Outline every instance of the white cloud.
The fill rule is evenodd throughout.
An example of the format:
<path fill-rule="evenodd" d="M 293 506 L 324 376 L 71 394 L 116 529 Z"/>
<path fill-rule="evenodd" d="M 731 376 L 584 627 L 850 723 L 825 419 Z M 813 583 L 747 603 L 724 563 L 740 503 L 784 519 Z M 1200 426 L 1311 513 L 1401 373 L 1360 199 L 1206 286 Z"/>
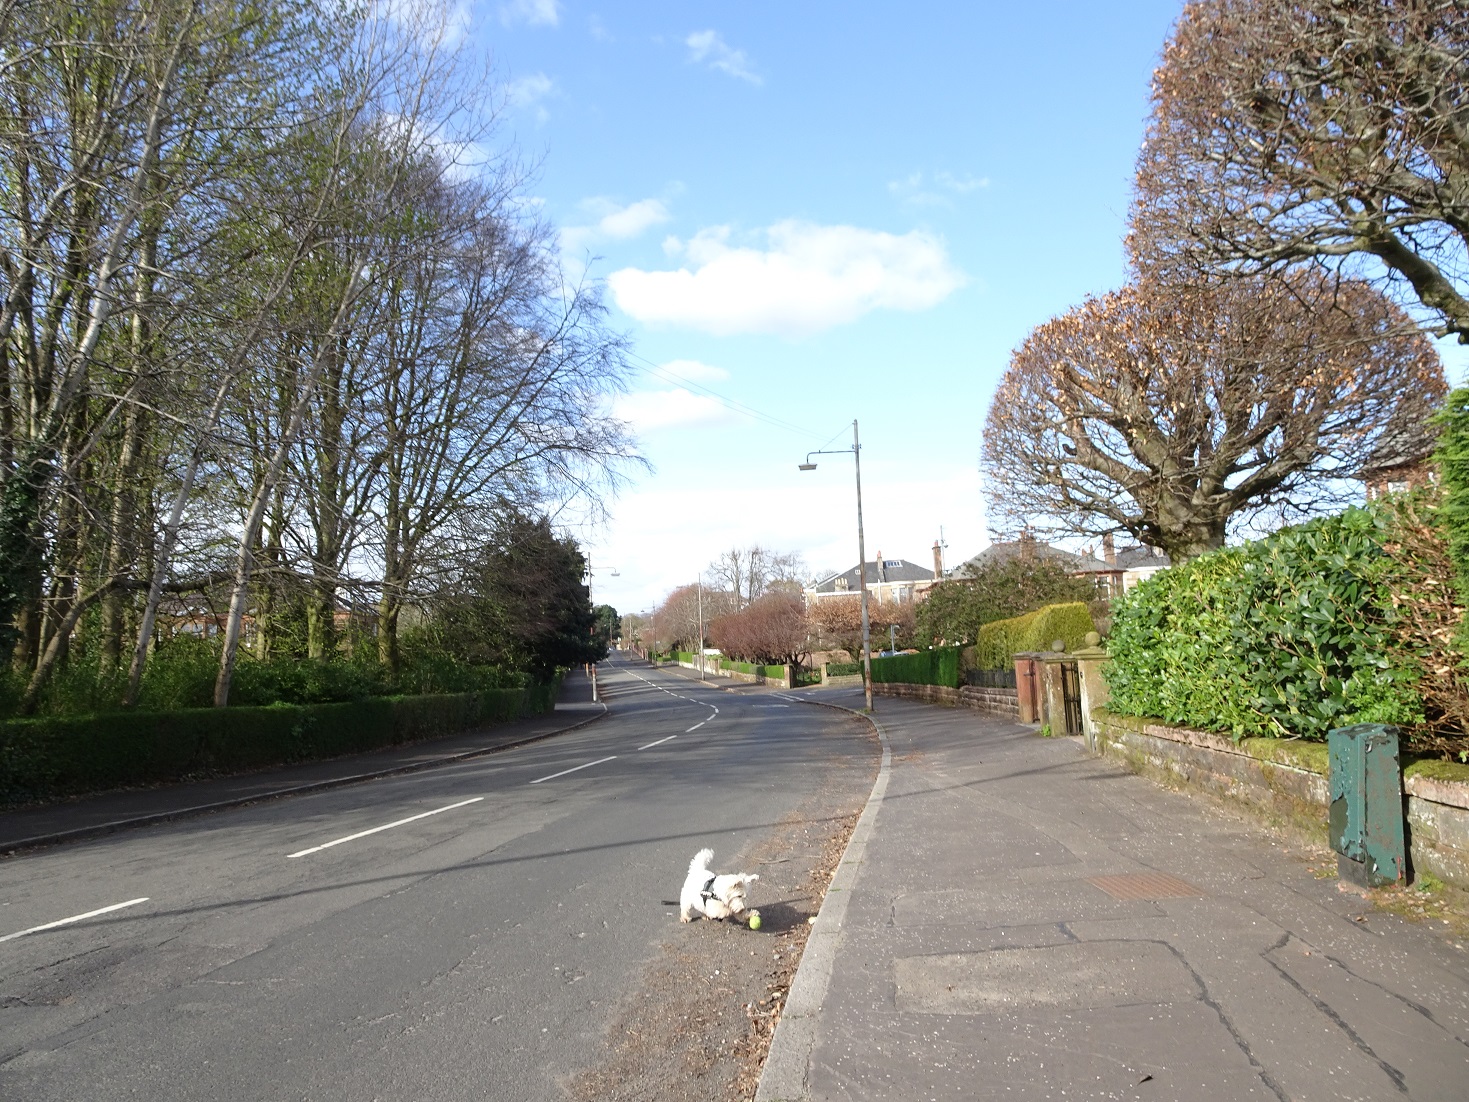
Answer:
<path fill-rule="evenodd" d="M 648 198 L 621 206 L 604 197 L 583 201 L 582 209 L 595 218 L 595 222 L 585 225 L 564 227 L 559 235 L 563 252 L 570 253 L 579 252 L 594 242 L 608 240 L 627 240 L 638 236 L 654 226 L 668 221 L 671 216 L 665 203 L 660 199 Z"/>
<path fill-rule="evenodd" d="M 681 386 L 671 390 L 636 392 L 620 396 L 613 402 L 613 415 L 631 425 L 636 433 L 643 434 L 661 429 L 723 423 L 732 419 L 732 414 L 724 404 L 712 397 L 693 393 Z"/>
<path fill-rule="evenodd" d="M 531 106 L 548 97 L 555 91 L 555 82 L 543 73 L 538 72 L 510 81 L 505 87 L 506 104 L 511 107 L 524 107 Z"/>
<path fill-rule="evenodd" d="M 559 24 L 560 14 L 560 0 L 509 0 L 499 6 L 499 16 L 502 24 L 509 26 L 518 23 L 533 25 L 555 26 Z"/>
<path fill-rule="evenodd" d="M 608 282 L 619 308 L 639 321 L 686 326 L 718 335 L 764 332 L 798 337 L 850 322 L 875 309 L 922 310 L 934 306 L 967 281 L 950 261 L 942 240 L 921 230 L 898 235 L 844 225 L 824 226 L 789 219 L 764 230 L 768 249 L 732 245 L 730 227 L 708 227 L 686 243 L 666 242 L 688 262 L 676 271 L 647 271 L 628 267 L 610 274 Z"/>
<path fill-rule="evenodd" d="M 952 207 L 955 196 L 962 196 L 988 187 L 990 182 L 987 177 L 978 177 L 968 174 L 957 174 L 945 171 L 935 173 L 930 183 L 923 172 L 915 172 L 904 178 L 892 181 L 887 185 L 889 192 L 907 205 L 923 207 L 928 206 Z"/>
<path fill-rule="evenodd" d="M 706 364 L 699 361 L 680 359 L 660 365 L 659 370 L 692 382 L 716 382 L 727 381 L 730 377 L 729 372 L 722 368 Z"/>
<path fill-rule="evenodd" d="M 730 47 L 715 30 L 710 29 L 689 34 L 685 40 L 685 45 L 689 48 L 691 61 L 696 63 L 707 62 L 709 66 L 736 78 L 758 85 L 763 83 L 762 78 L 754 72 L 744 51 Z"/>

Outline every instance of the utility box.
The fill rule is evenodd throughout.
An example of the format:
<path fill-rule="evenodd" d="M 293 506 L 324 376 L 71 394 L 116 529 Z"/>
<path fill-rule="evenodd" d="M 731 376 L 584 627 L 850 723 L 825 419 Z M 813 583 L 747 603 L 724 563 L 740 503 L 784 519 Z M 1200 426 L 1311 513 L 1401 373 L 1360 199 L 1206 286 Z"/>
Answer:
<path fill-rule="evenodd" d="M 1406 882 L 1407 871 L 1404 838 L 1404 814 L 1397 726 L 1366 723 L 1331 730 L 1328 734 L 1330 802 L 1329 809 L 1329 843 L 1338 854 L 1338 876 L 1368 888 Z"/>

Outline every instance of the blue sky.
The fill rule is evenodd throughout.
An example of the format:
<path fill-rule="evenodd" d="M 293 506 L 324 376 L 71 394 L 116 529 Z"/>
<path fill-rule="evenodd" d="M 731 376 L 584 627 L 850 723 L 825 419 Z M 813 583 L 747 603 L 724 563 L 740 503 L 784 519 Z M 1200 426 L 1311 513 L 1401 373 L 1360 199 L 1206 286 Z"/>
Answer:
<path fill-rule="evenodd" d="M 637 426 L 643 450 L 656 467 L 610 503 L 611 523 L 577 531 L 593 557 L 595 598 L 627 611 L 645 610 L 694 577 L 723 549 L 754 544 L 801 554 L 812 571 L 845 569 L 857 561 L 851 460 L 829 455 L 812 474 L 796 471 L 807 450 L 849 444 L 851 420 L 860 419 L 867 551 L 927 564 L 942 528 L 951 566 L 985 545 L 979 449 L 986 406 L 1012 351 L 1035 325 L 1126 278 L 1122 245 L 1134 161 L 1147 114 L 1149 79 L 1179 0 L 1026 4 L 952 3 L 579 3 L 574 0 L 494 0 L 465 7 L 471 49 L 489 54 L 508 99 L 501 133 L 541 163 L 530 192 L 561 231 L 566 258 L 606 283 L 612 323 L 629 335 L 641 373 L 619 411 Z"/>

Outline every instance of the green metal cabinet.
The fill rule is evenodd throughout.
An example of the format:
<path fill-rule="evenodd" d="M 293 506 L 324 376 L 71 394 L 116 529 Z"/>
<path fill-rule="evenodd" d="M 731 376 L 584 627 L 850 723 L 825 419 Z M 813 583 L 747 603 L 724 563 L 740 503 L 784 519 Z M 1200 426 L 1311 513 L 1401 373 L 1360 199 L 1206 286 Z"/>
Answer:
<path fill-rule="evenodd" d="M 1366 723 L 1335 729 L 1328 732 L 1330 804 L 1329 809 L 1329 842 L 1338 855 L 1338 876 L 1368 888 L 1406 882 L 1407 870 L 1405 850 L 1403 793 L 1399 757 L 1399 732 L 1396 726 Z"/>

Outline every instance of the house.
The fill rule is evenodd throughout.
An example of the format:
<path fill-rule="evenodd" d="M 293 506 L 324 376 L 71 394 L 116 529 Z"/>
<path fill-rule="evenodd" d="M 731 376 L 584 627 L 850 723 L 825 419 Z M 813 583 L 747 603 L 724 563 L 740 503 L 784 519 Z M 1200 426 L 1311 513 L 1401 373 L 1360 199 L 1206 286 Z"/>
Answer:
<path fill-rule="evenodd" d="M 865 564 L 865 581 L 871 600 L 906 603 L 919 600 L 935 584 L 938 561 L 936 544 L 935 569 L 931 570 L 901 558 L 891 559 L 883 557 L 880 550 L 876 560 Z M 803 591 L 807 604 L 826 599 L 852 596 L 860 592 L 858 568 L 854 566 L 846 571 L 822 579 Z"/>
<path fill-rule="evenodd" d="M 1368 459 L 1354 476 L 1365 484 L 1366 497 L 1369 502 L 1389 493 L 1402 493 L 1431 483 L 1438 475 L 1430 460 L 1437 442 L 1437 429 L 1421 419 L 1409 423 L 1389 428 L 1382 434 Z"/>
<path fill-rule="evenodd" d="M 1139 545 L 1116 549 L 1113 536 L 1109 533 L 1102 538 L 1103 555 L 1099 558 L 1089 551 L 1078 554 L 1040 542 L 1025 533 L 1016 541 L 994 543 L 956 568 L 951 576 L 959 578 L 976 573 L 978 567 L 992 565 L 1027 556 L 1055 562 L 1073 576 L 1089 578 L 1096 584 L 1099 596 L 1112 597 L 1127 591 L 1146 578 L 1172 564 L 1167 556 L 1157 549 Z"/>

